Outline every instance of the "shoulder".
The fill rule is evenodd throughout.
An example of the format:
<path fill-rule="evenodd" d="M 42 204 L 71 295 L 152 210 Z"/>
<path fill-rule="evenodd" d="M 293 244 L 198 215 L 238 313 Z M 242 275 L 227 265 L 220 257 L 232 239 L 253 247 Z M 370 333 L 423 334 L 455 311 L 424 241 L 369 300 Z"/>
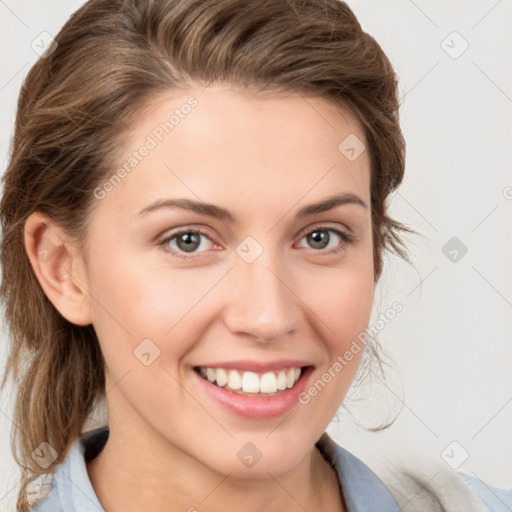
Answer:
<path fill-rule="evenodd" d="M 359 459 L 337 444 L 325 433 L 317 444 L 322 453 L 330 457 L 338 474 L 342 491 L 346 499 L 349 512 L 372 510 L 386 510 L 414 512 L 510 512 L 512 508 L 512 489 L 502 489 L 491 485 L 471 475 L 455 471 L 441 463 L 437 463 L 430 460 L 423 460 L 419 464 L 416 459 L 407 463 L 402 461 L 382 472 L 379 477 Z M 384 499 L 386 509 L 380 506 L 379 499 Z"/>
<path fill-rule="evenodd" d="M 461 472 L 460 475 L 465 482 L 487 507 L 491 512 L 512 511 L 512 488 L 507 489 L 491 485 L 481 480 L 480 478 Z"/>
<path fill-rule="evenodd" d="M 334 442 L 325 432 L 316 444 L 321 453 L 337 472 L 341 490 L 349 512 L 358 512 L 378 510 L 382 512 L 401 512 L 398 504 L 389 490 L 384 483 L 371 469 L 355 456 Z"/>
<path fill-rule="evenodd" d="M 108 428 L 103 427 L 86 433 L 72 444 L 63 463 L 55 468 L 49 492 L 32 505 L 31 510 L 35 512 L 69 512 L 73 511 L 88 512 L 98 512 L 103 510 L 95 493 L 87 473 L 86 462 L 99 453 L 105 444 L 109 433 Z"/>

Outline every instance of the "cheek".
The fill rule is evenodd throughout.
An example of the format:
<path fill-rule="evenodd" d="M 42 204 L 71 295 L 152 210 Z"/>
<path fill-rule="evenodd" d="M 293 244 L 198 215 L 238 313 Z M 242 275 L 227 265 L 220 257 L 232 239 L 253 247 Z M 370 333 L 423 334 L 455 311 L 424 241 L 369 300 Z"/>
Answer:
<path fill-rule="evenodd" d="M 171 343 L 174 361 L 185 354 L 199 334 L 201 326 L 200 317 L 203 324 L 208 317 L 208 300 L 206 296 L 212 286 L 223 276 L 223 271 L 209 269 L 178 269 L 140 259 L 136 260 L 121 254 L 114 255 L 110 251 L 108 259 L 99 257 L 91 274 L 91 294 L 96 300 L 92 300 L 93 322 L 99 337 L 107 346 L 103 347 L 108 363 L 108 354 L 116 350 L 115 359 L 120 358 L 119 347 L 124 347 L 125 359 L 133 354 L 133 350 L 145 339 L 150 339 L 161 351 L 163 355 Z M 117 340 L 113 344 L 110 340 Z"/>
<path fill-rule="evenodd" d="M 307 425 L 313 425 L 319 417 L 323 418 L 326 425 L 336 413 L 344 399 L 353 381 L 363 355 L 364 339 L 361 335 L 367 327 L 371 316 L 374 294 L 373 266 L 365 264 L 361 258 L 360 264 L 349 264 L 328 275 L 317 277 L 315 287 L 316 295 L 310 294 L 308 299 L 317 318 L 318 338 L 322 341 L 319 350 L 327 351 L 324 363 L 299 398 L 300 403 L 310 410 L 310 417 L 305 420 Z M 307 286 L 313 290 L 311 281 Z"/>
<path fill-rule="evenodd" d="M 325 303 L 325 322 L 327 326 L 323 340 L 328 353 L 328 360 L 322 376 L 330 382 L 332 377 L 336 383 L 331 389 L 330 393 L 337 396 L 332 403 L 339 403 L 344 397 L 352 381 L 359 366 L 363 352 L 365 338 L 363 337 L 371 316 L 373 301 L 373 282 L 370 278 L 365 283 L 353 275 L 344 279 L 338 287 L 332 286 L 330 294 L 332 301 Z M 336 407 L 328 412 L 334 414 Z"/>
<path fill-rule="evenodd" d="M 354 329 L 359 331 L 365 328 L 369 321 L 373 304 L 374 290 L 373 275 L 369 274 L 365 274 L 362 276 L 355 274 L 345 276 L 342 283 L 336 289 L 332 295 L 337 299 L 332 301 L 329 313 L 334 322 L 334 330 L 338 329 L 341 332 L 346 331 L 354 334 Z"/>
<path fill-rule="evenodd" d="M 344 352 L 346 346 L 368 326 L 373 306 L 375 287 L 372 262 L 370 257 L 359 257 L 355 254 L 352 258 L 337 269 L 325 269 L 304 281 L 304 289 L 307 294 L 306 302 L 318 317 L 323 328 L 324 338 L 330 341 L 331 349 Z"/>

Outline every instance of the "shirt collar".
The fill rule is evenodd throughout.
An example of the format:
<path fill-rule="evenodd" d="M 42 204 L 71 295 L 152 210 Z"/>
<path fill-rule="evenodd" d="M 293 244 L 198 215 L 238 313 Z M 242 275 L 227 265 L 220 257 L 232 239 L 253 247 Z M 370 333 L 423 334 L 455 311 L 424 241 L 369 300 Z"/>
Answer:
<path fill-rule="evenodd" d="M 400 508 L 390 492 L 381 480 L 377 477 L 375 473 L 359 459 L 345 449 L 338 445 L 324 432 L 316 445 L 324 457 L 337 472 L 342 494 L 349 512 L 368 512 L 378 510 L 382 512 L 400 512 Z"/>

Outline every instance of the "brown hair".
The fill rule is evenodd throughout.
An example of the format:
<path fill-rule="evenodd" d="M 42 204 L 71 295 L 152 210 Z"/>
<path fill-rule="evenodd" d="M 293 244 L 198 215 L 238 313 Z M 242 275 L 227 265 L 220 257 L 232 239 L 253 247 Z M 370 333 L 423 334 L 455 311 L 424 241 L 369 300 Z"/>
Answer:
<path fill-rule="evenodd" d="M 128 119 L 140 109 L 147 98 L 163 91 L 224 82 L 249 92 L 294 93 L 322 97 L 350 110 L 362 125 L 371 162 L 371 207 L 373 230 L 375 281 L 381 276 L 383 251 L 387 249 L 408 260 L 399 232 L 411 230 L 388 216 L 386 200 L 402 181 L 405 162 L 405 146 L 399 124 L 397 78 L 391 64 L 377 42 L 363 30 L 347 4 L 336 0 L 91 0 L 73 14 L 56 37 L 57 47 L 32 67 L 20 92 L 10 163 L 3 179 L 4 188 L 0 211 L 3 236 L 1 247 L 2 280 L 0 293 L 5 303 L 5 317 L 13 339 L 2 387 L 10 374 L 16 380 L 19 390 L 15 404 L 12 444 L 15 458 L 23 473 L 17 504 L 19 512 L 29 510 L 27 486 L 39 476 L 50 472 L 65 456 L 104 393 L 103 359 L 93 326 L 76 326 L 62 317 L 42 291 L 24 249 L 24 224 L 29 215 L 38 210 L 59 224 L 81 245 L 87 242 L 87 223 L 96 200 L 92 191 L 105 179 L 115 158 L 111 148 L 120 146 Z M 48 442 L 59 455 L 50 468 L 42 469 L 30 455 L 43 442 Z"/>

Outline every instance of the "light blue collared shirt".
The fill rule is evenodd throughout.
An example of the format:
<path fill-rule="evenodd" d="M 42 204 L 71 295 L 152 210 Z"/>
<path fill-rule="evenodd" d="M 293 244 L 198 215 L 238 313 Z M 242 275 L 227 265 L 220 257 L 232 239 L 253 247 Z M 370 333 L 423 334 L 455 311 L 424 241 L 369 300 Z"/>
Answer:
<path fill-rule="evenodd" d="M 55 470 L 52 487 L 47 496 L 39 503 L 33 507 L 34 512 L 104 512 L 90 481 L 86 467 L 86 460 L 92 459 L 101 451 L 107 440 L 109 432 L 108 427 L 102 427 L 88 432 L 73 444 L 67 458 Z M 336 470 L 344 499 L 349 512 L 402 512 L 389 490 L 370 468 L 359 459 L 333 441 L 325 432 L 316 445 L 324 457 Z M 462 477 L 491 512 L 504 512 L 512 510 L 512 490 L 503 490 L 481 482 L 477 478 L 461 473 Z"/>

